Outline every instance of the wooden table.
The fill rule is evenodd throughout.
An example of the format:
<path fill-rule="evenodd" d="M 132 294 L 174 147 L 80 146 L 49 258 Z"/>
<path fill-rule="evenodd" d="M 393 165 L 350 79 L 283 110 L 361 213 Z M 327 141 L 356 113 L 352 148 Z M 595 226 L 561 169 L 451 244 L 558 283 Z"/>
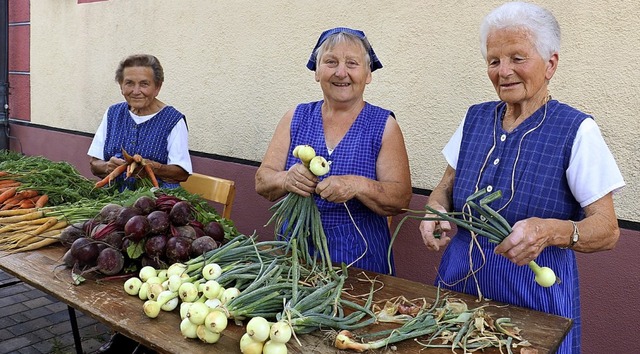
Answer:
<path fill-rule="evenodd" d="M 92 281 L 88 281 L 78 286 L 72 284 L 69 270 L 59 266 L 65 248 L 57 246 L 24 253 L 9 255 L 0 251 L 0 268 L 29 284 L 51 295 L 70 306 L 108 325 L 114 329 L 162 353 L 239 353 L 239 339 L 245 332 L 244 328 L 230 323 L 217 344 L 205 344 L 196 339 L 186 339 L 181 335 L 179 327 L 180 320 L 177 310 L 171 313 L 163 312 L 155 320 L 145 316 L 142 310 L 143 302 L 136 296 L 128 296 L 123 289 L 123 280 L 98 283 Z M 512 306 L 489 306 L 486 311 L 494 317 L 510 317 L 512 322 L 522 330 L 521 335 L 530 342 L 539 354 L 553 353 L 570 328 L 572 323 L 570 319 Z M 379 275 L 378 279 L 384 283 L 384 288 L 376 294 L 375 300 L 389 299 L 402 294 L 408 299 L 419 298 L 434 299 L 437 290 L 434 286 L 426 285 L 390 276 Z M 332 343 L 324 343 L 322 332 L 316 330 L 315 334 L 300 336 L 301 348 L 293 339 L 288 345 L 290 353 L 347 353 L 333 348 Z M 451 349 L 425 349 L 413 341 L 409 340 L 395 344 L 398 350 L 394 353 L 451 354 Z M 371 285 L 357 281 L 358 274 L 352 270 L 345 288 L 352 285 L 355 293 L 365 294 Z M 466 301 L 471 308 L 479 305 L 474 297 L 456 293 L 456 297 Z M 490 348 L 482 352 L 488 354 L 501 352 L 496 348 Z M 375 351 L 379 353 L 392 353 L 389 349 Z M 498 304 L 492 302 L 486 304 Z"/>

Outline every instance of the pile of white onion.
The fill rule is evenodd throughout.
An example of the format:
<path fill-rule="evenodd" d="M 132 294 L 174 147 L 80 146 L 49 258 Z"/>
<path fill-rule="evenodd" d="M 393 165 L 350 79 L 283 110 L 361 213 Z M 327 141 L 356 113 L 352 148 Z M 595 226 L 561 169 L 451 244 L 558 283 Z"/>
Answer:
<path fill-rule="evenodd" d="M 248 322 L 246 328 L 246 332 L 242 337 L 240 341 L 240 349 L 243 354 L 285 354 L 288 352 L 286 344 L 291 338 L 292 334 L 292 329 L 288 322 L 283 320 L 276 322 L 272 324 L 263 317 L 253 317 Z"/>

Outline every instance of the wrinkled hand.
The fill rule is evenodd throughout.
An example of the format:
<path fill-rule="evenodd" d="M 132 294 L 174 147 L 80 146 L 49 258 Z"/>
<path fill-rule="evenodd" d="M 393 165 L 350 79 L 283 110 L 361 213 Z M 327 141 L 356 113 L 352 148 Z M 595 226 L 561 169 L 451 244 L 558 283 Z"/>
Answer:
<path fill-rule="evenodd" d="M 328 201 L 336 203 L 343 203 L 356 197 L 357 191 L 353 179 L 347 176 L 329 176 L 320 182 L 315 189 L 315 192 L 322 198 Z"/>
<path fill-rule="evenodd" d="M 423 220 L 420 224 L 419 229 L 424 243 L 428 250 L 438 251 L 449 243 L 450 238 L 447 234 L 451 229 L 451 224 L 447 221 L 441 221 Z M 430 207 L 442 212 L 447 212 L 444 208 L 438 204 Z M 433 217 L 433 214 L 426 214 L 425 217 Z"/>
<path fill-rule="evenodd" d="M 297 163 L 288 170 L 284 180 L 283 186 L 286 191 L 295 193 L 305 197 L 310 196 L 315 190 L 318 179 L 310 170 L 301 163 Z"/>
<path fill-rule="evenodd" d="M 126 160 L 113 156 L 107 162 L 106 160 L 105 176 L 111 173 L 115 169 L 120 166 L 126 164 Z"/>
<path fill-rule="evenodd" d="M 510 235 L 506 238 L 495 248 L 494 252 L 507 258 L 514 263 L 518 265 L 525 265 L 536 258 L 546 246 L 547 242 L 547 237 L 539 230 L 543 230 L 543 219 L 537 218 L 530 218 L 516 222 L 513 227 Z"/>

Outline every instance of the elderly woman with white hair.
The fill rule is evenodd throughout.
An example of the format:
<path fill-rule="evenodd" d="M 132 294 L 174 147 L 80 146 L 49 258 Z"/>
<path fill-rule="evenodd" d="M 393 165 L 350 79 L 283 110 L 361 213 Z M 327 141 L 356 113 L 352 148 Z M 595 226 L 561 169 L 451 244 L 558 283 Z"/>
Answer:
<path fill-rule="evenodd" d="M 560 28 L 555 18 L 549 11 L 531 3 L 509 2 L 495 9 L 484 18 L 481 27 L 481 52 L 486 61 L 488 75 L 500 100 L 470 106 L 463 121 L 443 150 L 448 165 L 440 182 L 429 197 L 428 206 L 440 211 L 465 211 L 467 197 L 480 190 L 501 191 L 502 197 L 488 204 L 512 225 L 512 232 L 498 245 L 460 227 L 454 237 L 450 236 L 451 224 L 444 221 L 422 221 L 419 227 L 426 248 L 437 251 L 446 245 L 439 268 L 437 282 L 446 288 L 574 319 L 573 326 L 557 353 L 579 353 L 581 328 L 578 272 L 575 252 L 588 253 L 612 249 L 617 243 L 619 232 L 612 194 L 626 184 L 592 116 L 554 99 L 549 94 L 548 86 L 558 66 L 560 43 Z M 549 287 L 541 287 L 534 282 L 534 275 L 526 265 L 532 260 L 555 271 L 561 282 Z"/>

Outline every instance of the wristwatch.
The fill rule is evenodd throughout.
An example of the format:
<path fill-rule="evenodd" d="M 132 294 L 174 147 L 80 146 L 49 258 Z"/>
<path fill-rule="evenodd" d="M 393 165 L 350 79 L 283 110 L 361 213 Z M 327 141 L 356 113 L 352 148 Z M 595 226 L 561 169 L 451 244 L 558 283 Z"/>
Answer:
<path fill-rule="evenodd" d="M 579 241 L 580 235 L 577 225 L 578 224 L 574 221 L 570 220 L 573 226 L 573 233 L 571 237 L 569 246 L 564 248 L 573 248 L 574 245 Z"/>

